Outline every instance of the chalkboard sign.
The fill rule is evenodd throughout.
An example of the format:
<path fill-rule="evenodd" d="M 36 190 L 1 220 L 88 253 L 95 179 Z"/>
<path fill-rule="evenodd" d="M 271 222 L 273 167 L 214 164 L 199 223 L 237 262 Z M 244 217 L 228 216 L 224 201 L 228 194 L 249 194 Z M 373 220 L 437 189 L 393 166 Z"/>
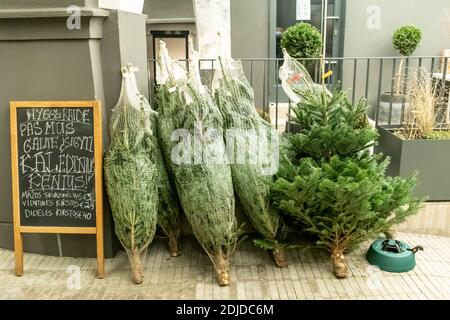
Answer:
<path fill-rule="evenodd" d="M 13 194 L 16 255 L 19 248 L 18 260 L 22 260 L 22 233 L 64 233 L 97 234 L 98 254 L 103 261 L 103 252 L 102 207 L 102 157 L 101 114 L 99 102 L 77 102 L 63 101 L 61 102 L 11 102 L 11 123 Z M 20 275 L 23 271 L 23 263 L 16 260 L 16 273 Z M 103 266 L 99 266 L 99 274 L 103 272 Z"/>

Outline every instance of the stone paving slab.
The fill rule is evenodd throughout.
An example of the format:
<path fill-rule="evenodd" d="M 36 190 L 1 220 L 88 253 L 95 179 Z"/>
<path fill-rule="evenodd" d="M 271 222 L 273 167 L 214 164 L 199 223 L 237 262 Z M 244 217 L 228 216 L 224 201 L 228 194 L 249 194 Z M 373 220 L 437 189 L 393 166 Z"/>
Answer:
<path fill-rule="evenodd" d="M 412 245 L 422 245 L 426 249 L 416 255 L 417 265 L 415 269 L 407 273 L 398 274 L 385 272 L 371 266 L 367 263 L 364 256 L 370 241 L 347 256 L 350 272 L 350 278 L 340 280 L 335 278 L 331 272 L 328 253 L 317 249 L 305 250 L 301 248 L 287 252 L 288 268 L 280 269 L 274 266 L 268 253 L 256 248 L 249 240 L 242 243 L 235 253 L 230 271 L 232 283 L 227 287 L 218 286 L 215 277 L 213 267 L 208 257 L 193 238 L 183 239 L 183 255 L 176 258 L 169 257 L 165 242 L 157 239 L 149 249 L 145 261 L 145 279 L 142 285 L 134 285 L 131 280 L 128 258 L 125 252 L 121 252 L 113 259 L 106 259 L 107 278 L 100 280 L 95 277 L 95 259 L 59 258 L 25 253 L 25 274 L 21 277 L 16 277 L 13 272 L 14 262 L 14 253 L 0 248 L 0 299 L 200 299 L 362 299 L 450 299 L 450 238 L 408 233 L 399 233 L 398 237 Z"/>

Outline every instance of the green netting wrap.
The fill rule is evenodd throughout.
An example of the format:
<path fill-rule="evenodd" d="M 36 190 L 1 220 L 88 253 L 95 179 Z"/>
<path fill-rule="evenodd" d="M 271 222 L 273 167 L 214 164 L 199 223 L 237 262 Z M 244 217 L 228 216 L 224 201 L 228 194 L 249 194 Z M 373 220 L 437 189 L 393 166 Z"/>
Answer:
<path fill-rule="evenodd" d="M 153 154 L 158 147 L 153 142 L 153 129 L 150 121 L 149 112 L 140 96 L 133 87 L 134 76 L 129 68 L 122 68 L 123 77 L 122 90 L 118 103 L 113 110 L 110 123 L 111 144 L 105 155 L 104 168 L 107 192 L 115 224 L 116 235 L 126 250 L 130 260 L 134 283 L 141 283 L 143 279 L 143 258 L 149 245 L 153 239 L 156 230 L 158 203 L 158 192 L 157 187 L 158 179 L 157 166 L 153 158 Z"/>
<path fill-rule="evenodd" d="M 151 107 L 147 99 L 139 93 L 134 73 L 126 75 L 131 79 L 127 83 L 131 96 L 140 96 L 140 105 L 149 117 L 152 132 L 151 139 L 152 143 L 155 147 L 151 154 L 152 160 L 156 165 L 158 174 L 157 177 L 158 184 L 157 185 L 159 199 L 158 204 L 158 225 L 168 240 L 169 252 L 171 256 L 179 256 L 181 253 L 181 248 L 179 243 L 179 239 L 181 224 L 179 202 L 169 177 L 165 163 L 161 151 L 157 128 L 158 124 L 158 114 Z M 134 70 L 130 64 L 129 69 Z"/>
<path fill-rule="evenodd" d="M 238 238 L 238 231 L 234 208 L 234 195 L 230 167 L 225 160 L 225 151 L 222 128 L 223 124 L 223 119 L 212 97 L 201 84 L 196 62 L 191 64 L 189 74 L 178 64 L 169 57 L 165 44 L 161 41 L 157 72 L 158 90 L 157 96 L 160 121 L 159 129 L 163 152 L 171 172 L 174 178 L 176 187 L 183 209 L 196 237 L 213 262 L 217 272 L 219 284 L 224 285 L 229 284 L 229 259 L 236 246 Z"/>
<path fill-rule="evenodd" d="M 272 175 L 277 172 L 278 164 L 278 134 L 271 125 L 260 117 L 254 105 L 254 93 L 243 72 L 241 63 L 230 58 L 220 56 L 218 70 L 215 72 L 213 86 L 217 103 L 224 118 L 228 154 L 231 165 L 234 188 L 245 213 L 256 230 L 265 238 L 254 242 L 263 248 L 273 250 L 274 260 L 278 267 L 287 266 L 280 241 L 280 219 L 278 213 L 271 208 L 269 201 L 269 192 Z"/>
<path fill-rule="evenodd" d="M 181 253 L 181 247 L 179 243 L 179 239 L 181 227 L 181 210 L 178 203 L 179 203 L 178 198 L 175 192 L 168 174 L 166 166 L 160 147 L 160 141 L 158 132 L 159 118 L 157 112 L 152 112 L 150 115 L 151 123 L 155 125 L 155 129 L 152 136 L 152 143 L 158 146 L 153 154 L 158 171 L 158 193 L 159 197 L 158 214 L 158 224 L 160 228 L 164 233 L 168 240 L 169 252 L 172 257 L 179 256 Z"/>

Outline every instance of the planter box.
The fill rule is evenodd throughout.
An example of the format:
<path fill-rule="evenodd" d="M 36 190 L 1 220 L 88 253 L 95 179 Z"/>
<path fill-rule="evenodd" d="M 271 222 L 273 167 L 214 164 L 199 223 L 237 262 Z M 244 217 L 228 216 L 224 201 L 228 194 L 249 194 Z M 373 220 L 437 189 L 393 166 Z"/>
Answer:
<path fill-rule="evenodd" d="M 301 130 L 301 125 L 298 123 L 291 121 L 292 122 L 286 121 L 286 132 L 296 134 L 294 133 L 299 133 Z"/>
<path fill-rule="evenodd" d="M 392 92 L 383 92 L 381 95 L 380 100 L 378 120 L 378 124 L 385 125 L 389 124 L 389 115 L 391 115 L 391 119 L 390 124 L 399 126 L 401 123 L 402 114 L 407 112 L 409 108 L 409 103 L 405 102 L 405 99 L 403 95 L 391 93 Z M 391 102 L 392 104 L 392 110 L 391 107 Z"/>
<path fill-rule="evenodd" d="M 428 201 L 446 201 L 450 200 L 450 140 L 404 140 L 394 135 L 393 131 L 399 127 L 387 126 L 378 126 L 378 131 L 380 135 L 375 152 L 380 152 L 392 159 L 387 170 L 387 175 L 392 176 L 408 177 L 415 171 L 419 171 L 418 180 L 418 184 L 415 191 L 415 196 L 428 196 Z"/>

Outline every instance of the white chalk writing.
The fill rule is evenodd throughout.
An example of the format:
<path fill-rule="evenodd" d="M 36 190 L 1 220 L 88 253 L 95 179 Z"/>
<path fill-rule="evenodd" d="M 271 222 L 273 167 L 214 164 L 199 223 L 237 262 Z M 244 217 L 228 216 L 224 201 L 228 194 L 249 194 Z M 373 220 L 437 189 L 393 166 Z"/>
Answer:
<path fill-rule="evenodd" d="M 18 148 L 19 154 L 18 159 L 21 209 L 22 217 L 30 221 L 50 219 L 49 222 L 59 218 L 65 221 L 93 221 L 95 217 L 95 173 L 93 123 L 93 115 L 88 108 L 81 107 L 77 108 L 63 106 L 58 108 L 42 107 L 31 107 L 18 110 L 18 118 L 17 131 L 19 144 Z"/>

